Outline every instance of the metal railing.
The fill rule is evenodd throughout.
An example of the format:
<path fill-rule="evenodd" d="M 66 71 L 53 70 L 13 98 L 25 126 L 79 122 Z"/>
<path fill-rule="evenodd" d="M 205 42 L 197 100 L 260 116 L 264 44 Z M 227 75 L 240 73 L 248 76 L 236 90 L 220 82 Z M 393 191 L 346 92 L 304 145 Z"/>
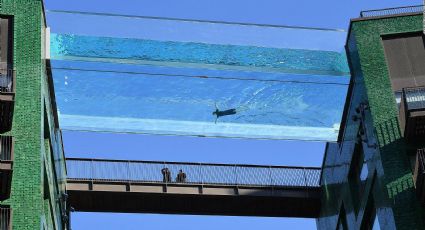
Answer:
<path fill-rule="evenodd" d="M 319 181 L 321 169 L 312 167 L 296 167 L 274 166 L 214 164 L 204 163 L 162 162 L 150 161 L 135 161 L 75 158 L 67 158 L 68 180 L 91 180 L 112 182 L 117 181 L 136 182 L 159 183 L 164 183 L 164 179 L 161 170 L 167 167 L 171 173 L 171 181 L 165 183 L 177 183 L 176 180 L 177 173 L 181 170 L 186 174 L 186 183 L 192 184 L 231 185 L 265 186 L 280 187 L 320 187 Z"/>
<path fill-rule="evenodd" d="M 13 137 L 0 135 L 0 161 L 12 161 L 13 159 Z"/>
<path fill-rule="evenodd" d="M 364 18 L 365 17 L 378 17 L 395 15 L 406 14 L 419 13 L 423 13 L 424 6 L 422 5 L 415 5 L 413 6 L 397 7 L 393 8 L 389 8 L 373 10 L 361 11 L 360 16 L 360 17 Z"/>
<path fill-rule="evenodd" d="M 406 104 L 406 108 L 408 111 L 413 110 L 418 110 L 425 109 L 425 87 L 416 87 L 414 88 L 404 88 L 402 94 L 402 99 Z"/>
<path fill-rule="evenodd" d="M 9 92 L 15 92 L 15 85 L 16 79 L 15 81 L 16 75 L 16 71 L 15 71 L 11 69 L 0 69 L 0 93 Z"/>
<path fill-rule="evenodd" d="M 11 228 L 10 219 L 11 221 L 11 209 L 7 206 L 1 206 L 0 204 L 0 230 L 10 230 Z"/>
<path fill-rule="evenodd" d="M 401 91 L 399 109 L 399 122 L 401 130 L 404 134 L 404 137 L 408 140 L 412 138 L 412 140 L 419 138 L 425 134 L 425 127 L 423 124 L 423 118 L 420 114 L 412 115 L 417 112 L 425 111 L 425 87 L 415 87 L 413 88 L 405 88 Z"/>

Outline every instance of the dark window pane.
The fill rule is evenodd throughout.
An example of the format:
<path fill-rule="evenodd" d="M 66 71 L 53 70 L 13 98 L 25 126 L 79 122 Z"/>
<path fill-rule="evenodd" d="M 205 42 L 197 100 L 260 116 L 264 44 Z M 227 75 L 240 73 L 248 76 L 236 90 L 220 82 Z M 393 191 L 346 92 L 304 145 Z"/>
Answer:
<path fill-rule="evenodd" d="M 406 33 L 408 34 L 394 35 L 383 37 L 383 41 L 386 59 L 393 89 L 395 91 L 403 89 L 401 88 L 419 86 L 425 84 L 425 65 L 422 63 L 425 58 L 425 51 L 424 38 L 421 33 Z"/>

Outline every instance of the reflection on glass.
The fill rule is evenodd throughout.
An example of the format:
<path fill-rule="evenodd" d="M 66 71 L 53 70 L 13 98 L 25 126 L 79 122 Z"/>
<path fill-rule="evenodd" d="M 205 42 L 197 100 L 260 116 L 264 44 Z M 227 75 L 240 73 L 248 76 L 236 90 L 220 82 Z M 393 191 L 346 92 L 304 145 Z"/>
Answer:
<path fill-rule="evenodd" d="M 211 69 L 222 69 L 258 71 L 315 74 L 345 76 L 349 74 L 345 53 L 341 52 L 300 49 L 276 48 L 249 46 L 212 44 L 188 42 L 162 41 L 141 39 L 88 36 L 61 34 L 51 34 L 51 57 L 55 60 L 97 61 L 126 64 L 146 64 L 179 67 L 193 67 Z"/>
<path fill-rule="evenodd" d="M 269 71 L 347 76 L 349 72 L 344 49 L 346 32 L 341 30 L 287 26 L 269 25 L 177 19 L 98 13 L 69 12 L 49 11 L 47 17 L 53 33 L 51 37 L 52 59 L 61 60 L 99 61 L 116 63 L 143 64 L 228 69 L 236 69 L 246 71 Z"/>
<path fill-rule="evenodd" d="M 360 174 L 360 180 L 362 181 L 366 181 L 366 180 L 368 176 L 368 172 L 369 172 L 368 170 L 367 163 L 366 161 L 364 162 L 363 163 Z"/>
<path fill-rule="evenodd" d="M 373 225 L 372 230 L 381 230 L 380 223 L 379 225 L 378 215 L 376 215 L 374 219 L 374 221 Z"/>
<path fill-rule="evenodd" d="M 329 51 L 339 52 L 343 52 L 347 33 L 346 31 L 335 29 L 310 28 L 291 26 L 267 25 L 227 22 L 220 22 L 166 18 L 108 14 L 102 13 L 91 13 L 55 11 L 47 11 L 47 19 L 53 33 L 81 35 L 101 37 L 130 38 L 163 41 L 188 42 L 210 44 L 233 45 L 263 47 Z"/>

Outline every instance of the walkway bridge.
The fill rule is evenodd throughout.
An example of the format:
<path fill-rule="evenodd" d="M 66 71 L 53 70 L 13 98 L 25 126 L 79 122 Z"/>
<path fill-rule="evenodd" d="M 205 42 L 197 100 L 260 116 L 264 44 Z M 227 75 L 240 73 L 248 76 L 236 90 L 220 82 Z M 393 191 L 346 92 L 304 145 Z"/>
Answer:
<path fill-rule="evenodd" d="M 76 211 L 93 212 L 153 213 L 237 216 L 299 217 L 313 218 L 318 216 L 320 208 L 321 189 L 319 185 L 320 168 L 275 166 L 215 164 L 172 162 L 137 161 L 94 159 L 68 158 L 67 163 L 68 178 L 67 183 L 70 204 Z M 175 181 L 177 173 L 180 169 L 188 175 L 185 183 L 179 183 Z M 171 182 L 163 182 L 162 168 L 168 168 L 171 172 Z"/>

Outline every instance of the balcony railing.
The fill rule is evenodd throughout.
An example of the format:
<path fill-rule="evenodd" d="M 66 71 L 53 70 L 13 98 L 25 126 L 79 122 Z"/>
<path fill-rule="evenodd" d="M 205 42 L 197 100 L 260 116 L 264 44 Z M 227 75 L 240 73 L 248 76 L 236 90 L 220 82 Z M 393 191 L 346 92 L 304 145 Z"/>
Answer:
<path fill-rule="evenodd" d="M 9 69 L 5 70 L 0 68 L 0 133 L 6 132 L 11 130 L 12 126 L 14 106 L 14 97 L 16 90 L 16 71 Z"/>
<path fill-rule="evenodd" d="M 0 69 L 0 93 L 14 93 L 16 87 L 15 82 L 16 71 L 10 69 L 4 70 Z"/>
<path fill-rule="evenodd" d="M 130 161 L 110 160 L 90 159 L 68 158 L 67 162 L 68 180 L 82 180 L 115 181 L 141 182 L 152 183 L 176 183 L 177 174 L 181 169 L 186 175 L 186 179 L 184 183 L 199 184 L 238 185 L 253 186 L 296 187 L 319 187 L 320 168 L 273 166 L 245 165 L 212 164 L 196 163 L 165 162 L 145 161 Z M 162 173 L 162 169 L 167 169 L 171 172 L 170 179 L 165 179 Z"/>
<path fill-rule="evenodd" d="M 398 15 L 407 14 L 422 13 L 425 6 L 421 5 L 416 5 L 414 6 L 409 6 L 401 7 L 389 8 L 373 10 L 361 11 L 360 15 L 362 18 L 367 17 L 380 17 Z"/>
<path fill-rule="evenodd" d="M 1 206 L 0 204 L 0 230 L 10 230 L 12 229 L 11 224 L 11 216 L 12 216 L 10 207 L 6 206 Z"/>
<path fill-rule="evenodd" d="M 409 141 L 418 140 L 425 137 L 425 87 L 417 87 L 415 88 L 404 88 L 401 95 L 400 107 L 399 112 L 399 116 L 401 129 L 404 134 L 405 138 Z"/>
<path fill-rule="evenodd" d="M 13 137 L 0 135 L 0 161 L 12 161 L 13 159 Z"/>
<path fill-rule="evenodd" d="M 11 185 L 12 177 L 13 165 L 14 145 L 14 141 L 13 137 L 0 135 L 0 200 L 4 200 L 9 198 L 10 194 Z"/>

